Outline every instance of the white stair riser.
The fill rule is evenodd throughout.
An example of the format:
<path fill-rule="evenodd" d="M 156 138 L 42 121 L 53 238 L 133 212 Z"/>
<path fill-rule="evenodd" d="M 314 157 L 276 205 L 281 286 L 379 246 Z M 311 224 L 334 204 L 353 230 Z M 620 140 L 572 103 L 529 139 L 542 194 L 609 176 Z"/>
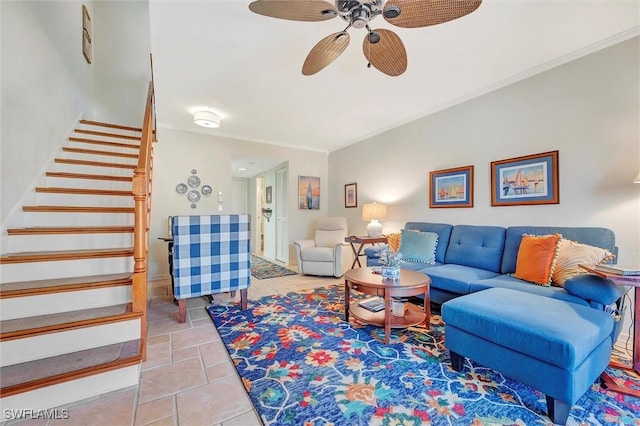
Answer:
<path fill-rule="evenodd" d="M 122 190 L 126 190 L 131 191 L 132 187 L 131 181 L 118 181 L 95 179 L 68 178 L 60 177 L 47 177 L 44 186 L 51 187 L 80 188 L 91 189 Z"/>
<path fill-rule="evenodd" d="M 77 291 L 9 298 L 0 299 L 0 318 L 2 321 L 26 317 L 53 314 L 73 310 L 78 310 L 102 307 L 121 304 L 130 303 L 132 295 L 130 285 L 124 285 L 120 286 L 107 287 Z"/>
<path fill-rule="evenodd" d="M 75 206 L 107 206 L 130 207 L 134 206 L 133 196 L 121 195 L 116 196 L 110 195 L 97 195 L 75 194 L 47 193 L 36 193 L 36 205 L 52 205 Z"/>
<path fill-rule="evenodd" d="M 140 319 L 136 318 L 131 320 L 87 327 L 60 332 L 40 335 L 26 338 L 4 341 L 0 343 L 0 352 L 2 367 L 89 349 L 127 341 L 140 339 Z"/>
<path fill-rule="evenodd" d="M 133 247 L 133 233 L 104 233 L 100 234 L 54 234 L 32 235 L 12 235 L 8 237 L 8 244 L 7 249 L 2 251 L 11 253 L 44 251 L 67 250 L 93 249 L 104 248 L 124 248 Z"/>
<path fill-rule="evenodd" d="M 82 165 L 62 163 L 54 163 L 51 170 L 63 172 L 81 173 L 100 174 L 106 174 L 118 176 L 133 176 L 133 169 L 127 168 L 101 167 L 89 165 Z"/>
<path fill-rule="evenodd" d="M 131 226 L 134 222 L 134 213 L 129 213 L 108 214 L 104 213 L 76 213 L 62 212 L 58 213 L 44 212 L 26 212 L 24 215 L 24 227 L 45 226 Z M 120 207 L 126 207 L 124 204 Z"/>
<path fill-rule="evenodd" d="M 91 143 L 87 143 L 75 141 L 69 141 L 66 146 L 72 148 L 86 149 L 102 151 L 106 151 L 114 153 L 135 154 L 139 154 L 139 147 L 133 148 L 117 146 L 106 145 Z M 118 143 L 128 143 L 130 144 L 134 141 L 122 141 L 115 141 Z"/>
<path fill-rule="evenodd" d="M 134 263 L 132 257 L 117 257 L 113 258 L 103 258 L 59 261 L 51 262 L 37 262 L 6 264 L 0 264 L 0 277 L 2 277 L 2 282 L 14 282 L 73 277 L 89 276 L 107 274 L 128 273 L 132 272 Z"/>
<path fill-rule="evenodd" d="M 82 130 L 86 130 L 104 133 L 127 136 L 132 136 L 137 138 L 141 138 L 141 131 L 135 131 L 120 129 L 111 128 L 107 128 L 100 126 L 96 126 L 79 123 L 74 129 Z M 101 140 L 114 139 L 112 136 L 100 136 L 83 133 L 74 131 L 72 132 L 74 137 L 78 137 Z M 121 141 L 126 139 L 119 138 L 115 138 L 116 139 Z"/>
<path fill-rule="evenodd" d="M 114 163 L 119 164 L 123 164 L 136 165 L 138 161 L 137 158 L 118 157 L 110 155 L 94 154 L 81 153 L 62 151 L 58 157 L 59 158 L 80 160 L 93 161 Z"/>
<path fill-rule="evenodd" d="M 5 416 L 6 410 L 36 409 L 49 409 L 73 403 L 114 391 L 138 385 L 140 366 L 134 365 L 98 374 L 23 393 L 0 399 L 1 411 Z M 4 416 L 1 421 L 10 420 Z M 58 415 L 62 416 L 63 411 L 59 411 Z M 119 409 L 117 406 L 112 409 Z"/>

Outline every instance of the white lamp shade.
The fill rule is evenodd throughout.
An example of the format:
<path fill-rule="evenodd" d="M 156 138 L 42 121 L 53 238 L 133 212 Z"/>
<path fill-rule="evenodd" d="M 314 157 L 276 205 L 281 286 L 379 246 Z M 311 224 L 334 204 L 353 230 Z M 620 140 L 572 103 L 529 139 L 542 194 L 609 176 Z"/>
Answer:
<path fill-rule="evenodd" d="M 199 111 L 194 113 L 194 123 L 200 126 L 210 128 L 216 128 L 220 126 L 220 117 L 214 113 L 210 111 Z"/>
<path fill-rule="evenodd" d="M 633 183 L 640 183 L 640 173 L 638 173 L 638 174 L 633 181 Z"/>
<path fill-rule="evenodd" d="M 362 220 L 364 221 L 381 220 L 385 220 L 387 217 L 387 205 L 378 203 L 367 203 L 363 205 L 362 214 Z"/>
<path fill-rule="evenodd" d="M 372 203 L 367 203 L 363 205 L 362 214 L 362 220 L 371 222 L 367 225 L 367 233 L 369 237 L 374 238 L 379 238 L 382 234 L 382 226 L 379 222 L 379 220 L 383 220 L 387 218 L 387 204 Z"/>

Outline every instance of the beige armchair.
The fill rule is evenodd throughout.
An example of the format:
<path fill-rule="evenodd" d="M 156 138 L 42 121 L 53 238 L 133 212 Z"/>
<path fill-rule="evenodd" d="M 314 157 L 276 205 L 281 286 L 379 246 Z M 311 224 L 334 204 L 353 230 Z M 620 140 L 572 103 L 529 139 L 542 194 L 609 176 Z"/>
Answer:
<path fill-rule="evenodd" d="M 302 240 L 294 241 L 298 266 L 298 270 L 300 274 L 340 277 L 344 274 L 351 264 L 353 259 L 353 253 L 345 239 L 348 235 L 347 226 L 347 221 L 345 217 L 325 217 L 318 220 L 314 239 Z"/>

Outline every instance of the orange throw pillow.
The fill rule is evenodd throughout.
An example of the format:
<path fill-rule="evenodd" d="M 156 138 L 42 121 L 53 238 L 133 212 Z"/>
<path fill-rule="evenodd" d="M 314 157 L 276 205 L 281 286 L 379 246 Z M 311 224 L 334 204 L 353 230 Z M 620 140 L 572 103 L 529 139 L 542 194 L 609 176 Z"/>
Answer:
<path fill-rule="evenodd" d="M 514 276 L 517 278 L 540 285 L 549 286 L 551 282 L 558 256 L 559 246 L 559 242 L 562 238 L 561 234 L 545 235 L 540 236 L 524 234 L 519 248 Z"/>

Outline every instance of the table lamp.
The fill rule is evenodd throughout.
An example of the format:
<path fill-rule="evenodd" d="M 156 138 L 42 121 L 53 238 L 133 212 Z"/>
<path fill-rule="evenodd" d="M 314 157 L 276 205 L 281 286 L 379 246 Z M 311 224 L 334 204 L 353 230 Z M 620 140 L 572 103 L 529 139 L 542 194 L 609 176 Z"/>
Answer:
<path fill-rule="evenodd" d="M 382 226 L 378 220 L 385 220 L 387 217 L 387 204 L 372 203 L 367 203 L 363 205 L 362 214 L 362 221 L 370 221 L 367 227 L 367 231 L 368 237 L 375 238 L 379 238 L 382 234 Z"/>

